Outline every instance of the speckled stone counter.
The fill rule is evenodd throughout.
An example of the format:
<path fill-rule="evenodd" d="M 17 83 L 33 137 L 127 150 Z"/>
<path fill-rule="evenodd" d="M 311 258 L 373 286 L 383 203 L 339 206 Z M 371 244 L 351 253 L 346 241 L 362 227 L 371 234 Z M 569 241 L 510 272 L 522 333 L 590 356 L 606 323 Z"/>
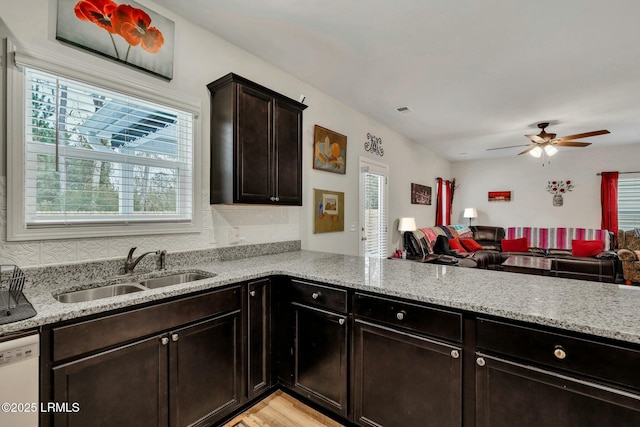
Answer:
<path fill-rule="evenodd" d="M 567 279 L 419 263 L 408 261 L 366 258 L 308 251 L 294 251 L 229 261 L 198 261 L 191 264 L 173 265 L 170 270 L 177 271 L 194 270 L 215 273 L 215 277 L 195 282 L 80 303 L 60 303 L 52 295 L 87 285 L 70 279 L 53 278 L 25 287 L 25 294 L 39 313 L 33 318 L 0 327 L 0 334 L 29 329 L 65 320 L 208 289 L 275 274 L 280 274 L 429 303 L 452 308 L 528 322 L 640 344 L 640 288 Z"/>

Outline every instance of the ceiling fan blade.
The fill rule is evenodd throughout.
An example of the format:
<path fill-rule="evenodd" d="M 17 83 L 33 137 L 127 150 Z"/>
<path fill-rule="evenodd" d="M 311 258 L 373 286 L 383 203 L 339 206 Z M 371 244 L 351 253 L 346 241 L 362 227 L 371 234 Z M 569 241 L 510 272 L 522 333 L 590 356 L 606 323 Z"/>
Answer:
<path fill-rule="evenodd" d="M 530 147 L 523 151 L 517 154 L 520 155 L 525 154 L 529 152 L 535 148 L 539 146 L 540 145 L 534 144 L 533 143 Z"/>
<path fill-rule="evenodd" d="M 542 143 L 546 142 L 545 140 L 538 135 L 525 135 L 525 137 L 529 138 L 532 142 L 537 143 Z"/>
<path fill-rule="evenodd" d="M 486 151 L 490 151 L 495 150 L 505 149 L 519 147 L 529 146 L 531 144 L 521 144 L 519 145 L 509 146 L 493 148 L 486 149 Z"/>
<path fill-rule="evenodd" d="M 571 135 L 558 138 L 559 141 L 563 141 L 572 140 L 583 138 L 600 135 L 608 134 L 611 133 L 607 130 L 597 130 L 599 131 L 595 131 L 584 133 Z"/>
<path fill-rule="evenodd" d="M 560 141 L 553 142 L 553 145 L 559 146 L 574 147 L 585 147 L 589 145 L 591 145 L 591 143 L 576 141 L 564 141 L 560 140 Z"/>

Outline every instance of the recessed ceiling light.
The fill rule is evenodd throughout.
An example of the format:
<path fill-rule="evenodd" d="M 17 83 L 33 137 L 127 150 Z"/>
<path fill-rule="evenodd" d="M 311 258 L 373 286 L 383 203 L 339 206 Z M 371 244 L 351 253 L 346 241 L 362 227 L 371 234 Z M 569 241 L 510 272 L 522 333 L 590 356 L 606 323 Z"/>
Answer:
<path fill-rule="evenodd" d="M 396 108 L 396 111 L 401 114 L 408 114 L 414 111 L 409 107 L 407 106 L 404 106 Z"/>

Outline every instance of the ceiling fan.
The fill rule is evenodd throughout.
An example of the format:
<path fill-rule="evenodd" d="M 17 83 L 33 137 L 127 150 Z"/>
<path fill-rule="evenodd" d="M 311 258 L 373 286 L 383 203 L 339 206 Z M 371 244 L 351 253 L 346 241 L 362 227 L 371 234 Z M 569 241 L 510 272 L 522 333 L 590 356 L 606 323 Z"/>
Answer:
<path fill-rule="evenodd" d="M 544 122 L 537 125 L 541 132 L 536 135 L 524 135 L 531 140 L 531 144 L 526 144 L 511 146 L 486 149 L 487 151 L 526 146 L 529 147 L 517 155 L 528 153 L 535 157 L 540 157 L 544 152 L 547 156 L 551 156 L 557 153 L 557 146 L 574 147 L 586 147 L 592 143 L 577 141 L 574 140 L 578 139 L 611 133 L 607 130 L 601 130 L 571 135 L 557 138 L 555 133 L 547 133 L 545 129 L 549 126 L 549 122 Z"/>

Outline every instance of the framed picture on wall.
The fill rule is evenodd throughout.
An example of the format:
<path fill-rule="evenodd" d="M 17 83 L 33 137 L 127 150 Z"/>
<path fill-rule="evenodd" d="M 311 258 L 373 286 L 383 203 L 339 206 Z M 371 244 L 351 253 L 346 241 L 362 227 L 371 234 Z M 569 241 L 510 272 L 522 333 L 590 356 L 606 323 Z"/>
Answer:
<path fill-rule="evenodd" d="M 432 195 L 432 189 L 431 187 L 418 184 L 414 183 L 411 183 L 411 204 L 431 205 Z"/>
<path fill-rule="evenodd" d="M 318 233 L 337 232 L 344 231 L 344 193 L 335 191 L 314 189 L 314 234 Z"/>
<path fill-rule="evenodd" d="M 492 191 L 488 192 L 488 201 L 492 202 L 496 201 L 509 202 L 511 201 L 511 191 Z"/>
<path fill-rule="evenodd" d="M 346 173 L 347 137 L 338 133 L 317 125 L 314 126 L 314 151 L 313 168 L 329 172 L 344 174 Z"/>
<path fill-rule="evenodd" d="M 57 11 L 56 39 L 150 73 L 168 80 L 173 79 L 174 32 L 175 28 L 174 22 L 155 12 L 147 7 L 130 0 L 119 1 L 57 0 Z"/>

